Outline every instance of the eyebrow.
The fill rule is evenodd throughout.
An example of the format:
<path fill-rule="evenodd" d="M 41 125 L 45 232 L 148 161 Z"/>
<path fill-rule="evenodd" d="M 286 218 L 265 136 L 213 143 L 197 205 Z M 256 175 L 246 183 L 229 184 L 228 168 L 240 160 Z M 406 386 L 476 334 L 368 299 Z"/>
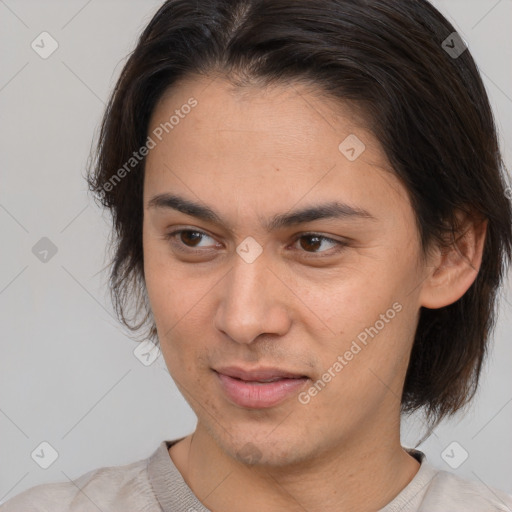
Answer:
<path fill-rule="evenodd" d="M 364 209 L 335 201 L 307 207 L 283 214 L 274 215 L 264 226 L 268 232 L 276 230 L 322 219 L 363 219 L 378 220 L 374 216 Z M 156 195 L 147 203 L 147 208 L 166 209 L 172 209 L 180 212 L 214 224 L 226 226 L 227 224 L 212 208 L 189 200 L 180 196 L 173 194 L 165 193 Z"/>

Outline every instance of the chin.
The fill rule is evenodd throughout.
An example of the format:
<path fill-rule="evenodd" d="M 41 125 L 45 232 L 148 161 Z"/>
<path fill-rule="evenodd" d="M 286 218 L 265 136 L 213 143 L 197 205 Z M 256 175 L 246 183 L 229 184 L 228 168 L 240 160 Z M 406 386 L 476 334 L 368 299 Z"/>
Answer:
<path fill-rule="evenodd" d="M 292 434 L 284 429 L 275 428 L 275 432 L 269 429 L 270 435 L 260 428 L 256 427 L 255 429 L 239 430 L 232 436 L 224 432 L 216 432 L 215 439 L 221 450 L 240 463 L 245 465 L 252 466 L 283 467 L 299 463 L 309 458 L 304 441 L 308 436 L 297 433 Z"/>

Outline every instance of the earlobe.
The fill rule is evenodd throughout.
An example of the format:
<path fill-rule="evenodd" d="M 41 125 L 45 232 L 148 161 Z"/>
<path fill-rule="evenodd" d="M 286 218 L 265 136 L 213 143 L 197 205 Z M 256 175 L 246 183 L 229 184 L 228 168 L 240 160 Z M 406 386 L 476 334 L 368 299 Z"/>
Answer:
<path fill-rule="evenodd" d="M 481 265 L 488 221 L 475 216 L 471 217 L 466 214 L 459 214 L 458 218 L 460 224 L 451 245 L 436 248 L 426 270 L 430 273 L 423 283 L 420 298 L 420 305 L 427 308 L 436 309 L 447 306 L 455 302 L 463 296 L 475 280 Z"/>

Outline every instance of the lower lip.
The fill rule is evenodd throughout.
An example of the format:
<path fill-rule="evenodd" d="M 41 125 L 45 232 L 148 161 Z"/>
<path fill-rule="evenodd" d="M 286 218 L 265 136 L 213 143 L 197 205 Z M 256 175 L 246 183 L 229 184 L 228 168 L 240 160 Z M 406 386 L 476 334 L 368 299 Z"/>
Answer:
<path fill-rule="evenodd" d="M 258 409 L 271 407 L 279 403 L 291 395 L 296 394 L 302 388 L 309 379 L 305 378 L 285 379 L 267 383 L 252 383 L 233 378 L 223 374 L 217 373 L 218 378 L 225 393 L 232 402 L 237 405 L 243 407 Z"/>

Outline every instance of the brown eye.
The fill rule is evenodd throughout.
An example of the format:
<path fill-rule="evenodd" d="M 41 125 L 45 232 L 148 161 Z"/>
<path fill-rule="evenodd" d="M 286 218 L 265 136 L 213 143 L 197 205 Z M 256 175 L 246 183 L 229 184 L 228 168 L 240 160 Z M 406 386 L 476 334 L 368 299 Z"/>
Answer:
<path fill-rule="evenodd" d="M 196 243 L 202 239 L 203 234 L 199 232 L 195 231 L 183 230 L 179 232 L 179 237 L 181 241 L 190 246 L 195 247 Z"/>
<path fill-rule="evenodd" d="M 190 249 L 198 248 L 199 251 L 203 251 L 210 248 L 215 245 L 215 240 L 213 244 L 198 245 L 204 240 L 209 238 L 213 240 L 214 239 L 202 231 L 186 229 L 182 229 L 171 232 L 165 235 L 165 239 L 171 242 L 177 249 L 177 250 L 186 251 Z"/>
<path fill-rule="evenodd" d="M 303 249 L 309 252 L 310 251 L 314 251 L 319 250 L 317 249 L 321 247 L 321 237 L 312 235 L 307 235 L 309 236 L 304 236 L 300 238 L 300 244 Z"/>
<path fill-rule="evenodd" d="M 300 248 L 303 252 L 321 254 L 325 253 L 330 254 L 336 253 L 343 249 L 346 245 L 345 243 L 317 234 L 306 234 L 299 236 L 295 242 L 299 242 Z M 337 249 L 332 251 L 330 250 L 329 245 Z M 327 249 L 318 250 L 326 246 L 327 244 Z"/>

